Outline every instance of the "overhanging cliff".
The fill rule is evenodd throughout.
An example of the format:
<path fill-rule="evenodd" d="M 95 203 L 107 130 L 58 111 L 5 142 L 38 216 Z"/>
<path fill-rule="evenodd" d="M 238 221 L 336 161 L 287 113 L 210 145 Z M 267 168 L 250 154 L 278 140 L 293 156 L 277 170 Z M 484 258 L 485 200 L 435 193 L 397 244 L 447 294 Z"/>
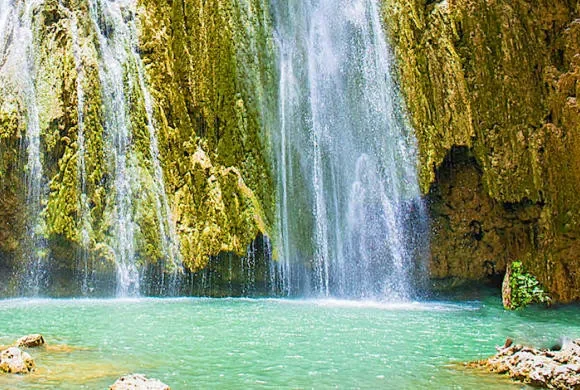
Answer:
<path fill-rule="evenodd" d="M 521 259 L 559 301 L 580 300 L 580 196 L 580 109 L 576 101 L 580 83 L 580 6 L 577 1 L 518 1 L 461 0 L 436 2 L 391 0 L 384 2 L 384 17 L 399 61 L 401 85 L 420 146 L 421 187 L 428 196 L 433 217 L 431 271 L 435 278 L 483 279 L 503 272 L 507 262 Z"/>

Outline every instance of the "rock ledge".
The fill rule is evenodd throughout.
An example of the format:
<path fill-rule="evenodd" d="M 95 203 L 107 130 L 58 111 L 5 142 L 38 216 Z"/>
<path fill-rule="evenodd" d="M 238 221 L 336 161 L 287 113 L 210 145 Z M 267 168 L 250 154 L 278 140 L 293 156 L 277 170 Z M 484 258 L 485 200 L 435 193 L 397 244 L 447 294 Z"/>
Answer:
<path fill-rule="evenodd" d="M 503 347 L 499 347 L 496 355 L 488 359 L 470 364 L 471 367 L 480 367 L 495 373 L 504 374 L 509 374 L 511 378 L 536 386 L 552 389 L 580 389 L 580 339 L 572 341 L 566 341 L 559 350 L 541 350 L 520 345 L 513 345 L 509 338 Z"/>

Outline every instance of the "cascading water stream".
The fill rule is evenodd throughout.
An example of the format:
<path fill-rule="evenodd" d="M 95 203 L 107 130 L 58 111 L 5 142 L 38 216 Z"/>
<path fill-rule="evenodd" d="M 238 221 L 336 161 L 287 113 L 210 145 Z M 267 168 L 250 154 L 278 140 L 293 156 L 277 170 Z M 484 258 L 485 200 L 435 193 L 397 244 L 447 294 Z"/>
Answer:
<path fill-rule="evenodd" d="M 90 285 L 89 280 L 92 272 L 89 268 L 89 254 L 91 226 L 90 215 L 90 207 L 87 190 L 86 149 L 84 120 L 85 98 L 84 86 L 85 74 L 83 65 L 82 50 L 79 42 L 78 29 L 76 15 L 71 12 L 70 19 L 70 27 L 73 50 L 73 55 L 75 62 L 75 67 L 77 74 L 76 86 L 77 98 L 77 115 L 78 127 L 77 138 L 78 149 L 77 172 L 79 179 L 79 192 L 80 196 L 79 201 L 80 219 L 80 248 L 78 258 L 81 282 L 81 292 L 86 296 L 90 291 Z"/>
<path fill-rule="evenodd" d="M 86 8 L 75 9 L 58 1 L 58 14 L 66 15 L 76 80 L 77 115 L 76 164 L 78 194 L 75 226 L 78 230 L 77 273 L 83 294 L 89 295 L 97 288 L 109 288 L 111 280 L 106 269 L 114 261 L 117 271 L 117 296 L 139 296 L 141 280 L 146 274 L 149 289 L 159 294 L 172 295 L 177 294 L 181 268 L 178 240 L 166 192 L 154 119 L 153 100 L 146 84 L 145 68 L 139 54 L 135 1 L 88 0 L 89 25 L 83 24 Z M 36 37 L 41 11 L 46 5 L 43 0 L 0 0 L 0 87 L 7 97 L 2 104 L 26 118 L 26 129 L 22 142 L 26 195 L 27 233 L 22 246 L 24 258 L 19 276 L 22 295 L 37 295 L 47 291 L 50 270 L 48 266 L 49 230 L 45 221 L 52 199 L 48 193 L 48 178 L 44 178 L 41 137 L 50 136 L 41 125 L 37 93 L 43 96 L 43 78 L 37 86 L 36 73 L 47 71 L 43 51 L 45 42 Z M 105 174 L 95 183 L 88 168 L 100 159 L 100 134 L 92 134 L 95 123 L 89 112 L 102 112 L 104 168 Z M 157 225 L 159 251 L 151 259 L 142 244 L 156 244 L 144 235 L 143 225 L 155 220 Z M 86 91 L 89 84 L 93 89 L 93 68 L 97 71 L 100 91 Z M 103 210 L 95 208 L 95 195 L 99 204 L 102 189 L 107 193 Z M 147 207 L 153 207 L 153 216 L 147 214 Z M 93 220 L 93 208 L 98 219 Z"/>
<path fill-rule="evenodd" d="M 105 131 L 111 144 L 112 162 L 114 174 L 115 205 L 114 203 L 115 235 L 116 242 L 114 249 L 117 268 L 117 296 L 129 296 L 138 295 L 140 290 L 140 276 L 138 268 L 135 262 L 135 223 L 133 219 L 133 193 L 131 183 L 131 177 L 135 175 L 131 158 L 131 127 L 125 91 L 125 66 L 128 60 L 127 48 L 130 42 L 130 35 L 124 22 L 120 3 L 100 0 L 91 0 L 89 3 L 90 15 L 99 39 L 100 53 L 99 74 L 101 82 L 105 112 Z"/>
<path fill-rule="evenodd" d="M 28 212 L 26 243 L 24 268 L 20 276 L 22 281 L 21 286 L 25 295 L 37 295 L 41 293 L 42 287 L 46 284 L 48 255 L 44 236 L 45 226 L 42 214 L 46 193 L 41 156 L 39 112 L 35 87 L 35 65 L 36 57 L 32 21 L 34 9 L 43 3 L 43 1 L 14 2 L 3 0 L 0 5 L 0 73 L 13 83 L 20 93 L 26 112 L 26 134 L 23 145 L 27 158 L 25 171 L 27 192 L 26 197 Z"/>
<path fill-rule="evenodd" d="M 406 120 L 393 73 L 392 56 L 388 47 L 380 18 L 380 8 L 377 0 L 310 0 L 295 2 L 272 0 L 279 57 L 279 122 L 280 132 L 275 140 L 279 193 L 279 233 L 281 237 L 281 259 L 278 266 L 279 284 L 286 294 L 302 293 L 315 295 L 381 299 L 407 299 L 413 295 L 413 284 L 420 273 L 427 221 L 419 190 L 417 172 L 416 143 Z"/>
<path fill-rule="evenodd" d="M 135 261 L 135 225 L 132 201 L 136 195 L 133 191 L 133 184 L 138 181 L 137 161 L 132 153 L 132 128 L 128 107 L 130 97 L 126 91 L 132 89 L 135 81 L 130 77 L 125 77 L 128 69 L 135 68 L 137 75 L 137 86 L 144 101 L 150 149 L 150 158 L 153 172 L 154 200 L 162 249 L 165 256 L 167 269 L 172 271 L 171 281 L 167 284 L 170 290 L 164 292 L 174 294 L 177 289 L 176 285 L 181 267 L 177 237 L 165 189 L 162 167 L 160 163 L 158 142 L 153 117 L 153 105 L 151 96 L 146 86 L 143 63 L 138 53 L 137 29 L 134 22 L 136 13 L 134 0 L 121 2 L 100 0 L 90 0 L 90 12 L 99 40 L 101 53 L 100 74 L 106 117 L 106 130 L 110 136 L 113 144 L 116 198 L 116 230 L 117 242 L 115 253 L 117 258 L 118 278 L 117 282 L 118 296 L 139 295 L 140 273 Z M 162 280 L 161 285 L 165 286 L 166 282 Z"/>

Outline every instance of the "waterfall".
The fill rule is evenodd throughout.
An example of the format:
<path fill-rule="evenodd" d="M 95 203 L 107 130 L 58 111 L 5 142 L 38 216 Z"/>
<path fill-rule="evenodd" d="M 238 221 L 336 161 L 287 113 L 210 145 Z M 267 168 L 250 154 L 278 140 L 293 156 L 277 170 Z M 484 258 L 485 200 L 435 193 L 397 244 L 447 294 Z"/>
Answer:
<path fill-rule="evenodd" d="M 378 0 L 307 0 L 299 2 L 272 0 L 279 67 L 279 132 L 274 139 L 279 193 L 278 212 L 280 243 L 280 259 L 277 266 L 279 286 L 285 294 L 296 294 L 381 299 L 408 299 L 414 296 L 413 285 L 421 273 L 427 219 L 418 184 L 416 142 L 406 119 L 394 75 L 393 57 L 383 31 Z"/>
<path fill-rule="evenodd" d="M 78 23 L 75 15 L 71 12 L 70 19 L 70 28 L 73 47 L 73 55 L 75 62 L 75 69 L 77 73 L 76 87 L 77 97 L 77 111 L 78 131 L 77 138 L 78 149 L 77 172 L 79 179 L 79 190 L 80 230 L 80 248 L 78 256 L 78 269 L 80 270 L 81 292 L 86 296 L 90 291 L 90 284 L 89 280 L 92 272 L 89 268 L 89 254 L 91 226 L 90 215 L 90 208 L 87 190 L 86 149 L 84 120 L 85 96 L 83 84 L 85 77 L 83 65 L 82 50 L 79 40 L 78 31 Z"/>
<path fill-rule="evenodd" d="M 171 214 L 165 189 L 162 169 L 160 164 L 158 143 L 153 120 L 153 103 L 146 86 L 143 65 L 138 53 L 137 30 L 134 22 L 136 15 L 136 2 L 130 1 L 90 0 L 90 15 L 99 39 L 100 53 L 100 74 L 105 110 L 105 130 L 112 146 L 113 165 L 116 196 L 114 208 L 116 245 L 114 249 L 117 267 L 117 295 L 122 296 L 138 295 L 140 291 L 140 281 L 142 276 L 136 261 L 135 235 L 136 225 L 133 201 L 141 194 L 136 194 L 133 189 L 139 180 L 138 163 L 132 151 L 132 124 L 130 120 L 129 107 L 131 96 L 126 92 L 134 87 L 138 89 L 144 101 L 153 173 L 153 186 L 154 197 L 162 250 L 168 260 L 168 264 L 173 270 L 172 281 L 169 280 L 170 290 L 176 291 L 175 285 L 180 267 L 176 233 L 171 220 Z M 133 68 L 136 72 L 136 80 L 127 76 L 127 70 Z M 166 285 L 163 279 L 160 284 Z"/>
<path fill-rule="evenodd" d="M 117 296 L 136 296 L 142 292 L 142 283 L 155 294 L 172 295 L 177 293 L 182 272 L 177 233 L 165 187 L 154 113 L 154 102 L 147 84 L 146 69 L 139 54 L 137 5 L 135 0 L 88 0 L 88 7 L 61 2 L 57 5 L 39 0 L 0 0 L 0 90 L 3 94 L 2 104 L 17 115 L 26 126 L 21 142 L 23 167 L 22 174 L 27 196 L 22 196 L 27 218 L 20 268 L 18 285 L 23 295 L 47 294 L 53 283 L 49 258 L 56 266 L 69 256 L 83 295 L 108 293 L 116 286 Z M 69 92 L 76 93 L 76 140 L 72 131 L 60 140 L 55 129 L 69 131 L 61 126 L 71 124 L 60 111 L 44 113 L 52 107 L 46 97 L 52 93 L 46 74 L 52 70 L 46 60 L 47 46 L 54 44 L 64 52 L 63 61 L 59 65 L 68 66 L 72 60 L 76 84 Z M 66 170 L 71 186 L 76 176 L 76 189 L 67 193 L 79 195 L 68 210 L 61 207 L 69 201 L 59 190 L 63 177 L 53 173 L 72 166 L 68 161 L 75 161 L 76 169 Z M 57 38 L 47 36 L 45 12 L 55 17 L 49 22 L 68 33 Z M 112 272 L 116 267 L 116 284 L 112 284 Z M 62 253 L 70 248 L 73 255 Z"/>
<path fill-rule="evenodd" d="M 6 78 L 6 83 L 12 83 L 18 91 L 24 106 L 26 122 L 26 133 L 23 145 L 26 157 L 25 175 L 26 179 L 26 199 L 28 210 L 27 230 L 23 254 L 25 258 L 20 275 L 22 292 L 29 295 L 39 295 L 47 282 L 48 272 L 48 256 L 44 234 L 45 228 L 44 219 L 41 215 L 46 195 L 46 184 L 43 178 L 43 168 L 41 153 L 39 113 L 35 87 L 35 62 L 36 58 L 33 26 L 32 25 L 33 11 L 42 1 L 14 2 L 6 0 L 2 0 L 0 4 L 0 62 L 2 79 Z"/>
<path fill-rule="evenodd" d="M 115 197 L 114 207 L 115 231 L 114 235 L 116 243 L 114 247 L 117 269 L 117 294 L 121 296 L 138 295 L 140 290 L 140 274 L 136 264 L 134 235 L 135 231 L 135 222 L 133 218 L 133 195 L 131 179 L 136 176 L 135 167 L 135 162 L 131 160 L 131 124 L 127 104 L 127 98 L 125 90 L 125 66 L 128 60 L 128 48 L 130 49 L 130 34 L 124 22 L 120 3 L 97 0 L 89 1 L 90 14 L 99 40 L 100 54 L 99 74 L 101 82 L 105 112 L 105 131 L 111 147 Z"/>

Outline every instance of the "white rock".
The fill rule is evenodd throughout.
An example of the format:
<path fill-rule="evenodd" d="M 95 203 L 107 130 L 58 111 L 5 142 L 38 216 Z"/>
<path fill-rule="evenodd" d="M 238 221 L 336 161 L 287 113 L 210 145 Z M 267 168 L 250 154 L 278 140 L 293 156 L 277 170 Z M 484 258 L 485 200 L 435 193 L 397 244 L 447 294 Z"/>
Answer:
<path fill-rule="evenodd" d="M 12 347 L 6 350 L 5 350 L 0 353 L 0 370 L 7 373 L 18 374 L 26 374 L 32 372 L 35 368 L 35 363 L 31 356 L 27 353 L 23 352 L 19 349 L 15 347 Z"/>
<path fill-rule="evenodd" d="M 133 374 L 122 377 L 115 382 L 110 388 L 110 390 L 170 390 L 169 386 L 155 379 L 150 379 L 145 376 L 141 374 Z"/>

